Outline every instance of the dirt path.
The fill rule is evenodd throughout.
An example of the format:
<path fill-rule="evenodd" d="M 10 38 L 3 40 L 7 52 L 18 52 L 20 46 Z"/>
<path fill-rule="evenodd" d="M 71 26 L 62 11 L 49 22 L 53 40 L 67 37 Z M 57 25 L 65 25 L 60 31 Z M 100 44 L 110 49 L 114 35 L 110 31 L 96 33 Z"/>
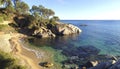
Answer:
<path fill-rule="evenodd" d="M 25 35 L 14 33 L 7 34 L 3 33 L 1 34 L 0 35 L 0 42 L 1 46 L 0 44 L 0 50 L 4 51 L 5 52 L 10 53 L 10 51 L 13 55 L 14 56 L 18 58 L 19 60 L 20 58 L 20 64 L 28 66 L 28 68 L 26 69 L 44 69 L 40 66 L 39 65 L 40 60 L 38 60 L 34 52 L 30 51 L 26 50 L 28 49 L 23 48 L 23 47 L 20 43 L 19 41 L 20 37 L 25 37 L 23 36 Z"/>
<path fill-rule="evenodd" d="M 29 66 L 28 67 L 28 69 L 41 69 L 38 63 L 38 59 L 37 61 L 36 56 L 33 52 L 29 51 L 28 51 L 21 46 L 18 40 L 20 39 L 15 37 L 10 39 L 10 43 L 12 44 L 13 48 L 13 49 L 12 53 L 16 55 L 15 56 L 19 57 L 20 59 L 24 60 L 25 65 Z"/>
<path fill-rule="evenodd" d="M 0 24 L 1 25 L 7 25 L 13 21 L 5 21 L 1 23 Z"/>

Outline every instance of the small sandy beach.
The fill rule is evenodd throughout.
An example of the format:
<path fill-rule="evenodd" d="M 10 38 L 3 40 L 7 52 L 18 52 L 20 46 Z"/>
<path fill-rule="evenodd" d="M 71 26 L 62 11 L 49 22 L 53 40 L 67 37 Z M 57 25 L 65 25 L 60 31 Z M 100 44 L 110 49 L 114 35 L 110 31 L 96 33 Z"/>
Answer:
<path fill-rule="evenodd" d="M 20 39 L 16 38 L 11 38 L 10 43 L 11 41 L 11 45 L 12 43 L 14 47 L 12 53 L 16 55 L 15 56 L 22 60 L 24 60 L 25 65 L 30 66 L 27 68 L 32 69 L 40 69 L 39 63 L 38 59 L 37 59 L 35 54 L 34 53 L 34 52 L 26 50 L 27 49 L 22 48 L 21 44 L 17 41 Z"/>
<path fill-rule="evenodd" d="M 3 51 L 5 51 L 9 53 L 9 52 L 13 54 L 13 56 L 14 56 L 21 60 L 20 64 L 21 62 L 21 65 L 25 65 L 29 67 L 26 68 L 31 69 L 42 69 L 42 68 L 39 64 L 40 60 L 38 59 L 37 58 L 34 52 L 30 51 L 27 50 L 23 48 L 19 42 L 19 40 L 21 37 L 25 37 L 21 34 L 15 33 L 6 34 L 2 33 L 3 34 L 0 34 L 1 41 L 2 43 L 3 41 L 2 46 L 0 46 L 2 50 L 3 49 Z M 4 49 L 9 49 L 7 51 L 5 50 Z M 6 48 L 3 47 L 6 46 Z"/>

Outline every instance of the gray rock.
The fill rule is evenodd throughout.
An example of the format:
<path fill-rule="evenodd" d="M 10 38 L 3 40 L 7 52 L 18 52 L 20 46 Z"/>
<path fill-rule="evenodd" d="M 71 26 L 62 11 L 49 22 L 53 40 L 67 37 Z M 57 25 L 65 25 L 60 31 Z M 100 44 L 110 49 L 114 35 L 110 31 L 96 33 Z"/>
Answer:
<path fill-rule="evenodd" d="M 94 66 L 98 65 L 98 61 L 88 61 L 85 65 L 85 67 L 90 68 L 90 67 L 94 67 Z"/>
<path fill-rule="evenodd" d="M 106 62 L 102 62 L 96 66 L 88 69 L 120 69 L 120 64 L 119 66 L 120 62 L 116 63 L 113 65 L 114 60 L 113 60 Z"/>
<path fill-rule="evenodd" d="M 81 29 L 78 28 L 78 27 L 71 24 L 67 24 L 59 23 L 58 24 L 54 26 L 50 25 L 49 24 L 47 28 L 42 27 L 38 29 L 35 30 L 33 34 L 35 36 L 42 37 L 40 38 L 51 37 L 55 37 L 57 35 L 67 35 L 71 34 L 78 33 L 82 32 Z"/>
<path fill-rule="evenodd" d="M 33 35 L 36 36 L 43 38 L 48 37 L 55 37 L 55 34 L 52 33 L 51 30 L 47 29 L 43 27 L 40 28 L 34 31 Z"/>
<path fill-rule="evenodd" d="M 90 69 L 105 69 L 106 65 L 106 63 L 101 63 L 97 65 L 97 66 L 89 68 Z"/>
<path fill-rule="evenodd" d="M 110 67 L 109 69 L 120 69 L 120 60 L 118 60 L 115 64 Z"/>
<path fill-rule="evenodd" d="M 78 28 L 78 27 L 71 24 L 65 24 L 61 23 L 63 24 L 58 24 L 54 27 L 55 28 L 51 30 L 56 34 L 61 35 L 67 35 L 71 34 L 78 33 L 82 32 L 81 29 Z"/>

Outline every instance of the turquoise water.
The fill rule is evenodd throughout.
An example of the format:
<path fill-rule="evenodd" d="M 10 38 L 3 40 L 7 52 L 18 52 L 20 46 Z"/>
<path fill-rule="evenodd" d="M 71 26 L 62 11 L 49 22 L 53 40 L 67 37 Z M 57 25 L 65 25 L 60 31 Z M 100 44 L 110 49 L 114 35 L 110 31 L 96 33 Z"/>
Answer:
<path fill-rule="evenodd" d="M 70 23 L 75 25 L 79 27 L 82 31 L 83 32 L 79 34 L 75 34 L 70 36 L 59 37 L 51 39 L 35 39 L 34 42 L 35 44 L 39 46 L 39 45 L 41 46 L 42 45 L 51 46 L 52 48 L 62 50 L 66 48 L 66 49 L 71 47 L 71 46 L 75 48 L 76 47 L 82 46 L 91 45 L 101 50 L 100 53 L 101 54 L 105 54 L 120 55 L 120 21 L 108 20 L 110 21 L 104 20 L 63 20 L 60 22 Z M 80 26 L 80 24 L 86 24 L 89 26 Z"/>
<path fill-rule="evenodd" d="M 30 43 L 31 41 L 32 43 L 40 48 L 43 48 L 44 46 L 49 48 L 49 47 L 57 51 L 60 51 L 62 55 L 66 55 L 64 56 L 68 57 L 76 56 L 80 57 L 82 56 L 87 57 L 87 55 L 99 55 L 104 54 L 111 55 L 120 56 L 120 21 L 118 20 L 119 21 L 109 20 L 61 20 L 61 22 L 74 24 L 75 25 L 79 27 L 82 31 L 82 33 L 78 34 L 77 34 L 66 36 L 53 38 L 49 39 L 51 38 L 39 39 L 35 38 L 33 39 L 29 39 Z M 79 26 L 82 24 L 86 24 L 88 26 Z M 82 48 L 81 50 L 81 47 L 85 47 L 87 48 Z M 88 50 L 82 50 L 84 49 L 90 49 Z M 91 48 L 88 48 L 89 47 Z"/>
<path fill-rule="evenodd" d="M 71 42 L 74 46 L 78 46 L 91 45 L 101 50 L 100 53 L 101 54 L 109 54 L 116 55 L 120 55 L 120 21 L 115 21 L 113 20 L 109 21 L 111 20 L 107 21 L 103 20 L 98 21 L 100 20 L 96 21 L 98 20 L 94 21 L 96 20 L 88 21 L 90 20 L 86 21 L 76 21 L 72 20 L 74 21 L 63 21 L 61 22 L 71 23 L 77 26 L 82 29 L 83 32 L 79 35 L 73 40 L 71 40 L 70 44 Z M 86 24 L 89 26 L 78 26 L 81 24 Z"/>

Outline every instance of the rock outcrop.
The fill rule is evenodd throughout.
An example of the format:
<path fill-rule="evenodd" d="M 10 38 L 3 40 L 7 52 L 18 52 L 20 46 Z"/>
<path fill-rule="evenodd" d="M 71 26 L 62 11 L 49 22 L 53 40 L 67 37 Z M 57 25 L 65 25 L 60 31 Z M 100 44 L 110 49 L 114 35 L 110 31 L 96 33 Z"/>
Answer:
<path fill-rule="evenodd" d="M 67 35 L 71 34 L 78 33 L 82 32 L 82 30 L 78 28 L 78 27 L 71 24 L 66 24 L 60 23 L 62 24 L 57 24 L 53 29 L 52 27 L 52 32 L 58 35 Z"/>
<path fill-rule="evenodd" d="M 40 28 L 34 31 L 33 35 L 34 35 L 41 38 L 50 37 L 55 37 L 56 35 L 51 32 L 52 31 L 43 27 Z"/>
<path fill-rule="evenodd" d="M 66 35 L 78 33 L 82 32 L 81 29 L 78 28 L 78 27 L 71 24 L 57 23 L 57 25 L 53 26 L 51 25 L 47 27 L 49 28 L 42 27 L 38 29 L 36 29 L 33 33 L 33 35 L 41 38 L 49 37 L 53 37 L 62 35 Z"/>
<path fill-rule="evenodd" d="M 94 67 L 88 69 L 108 69 L 112 64 L 112 62 L 103 62 Z"/>
<path fill-rule="evenodd" d="M 118 60 L 115 64 L 110 67 L 109 69 L 120 69 L 120 60 Z"/>

